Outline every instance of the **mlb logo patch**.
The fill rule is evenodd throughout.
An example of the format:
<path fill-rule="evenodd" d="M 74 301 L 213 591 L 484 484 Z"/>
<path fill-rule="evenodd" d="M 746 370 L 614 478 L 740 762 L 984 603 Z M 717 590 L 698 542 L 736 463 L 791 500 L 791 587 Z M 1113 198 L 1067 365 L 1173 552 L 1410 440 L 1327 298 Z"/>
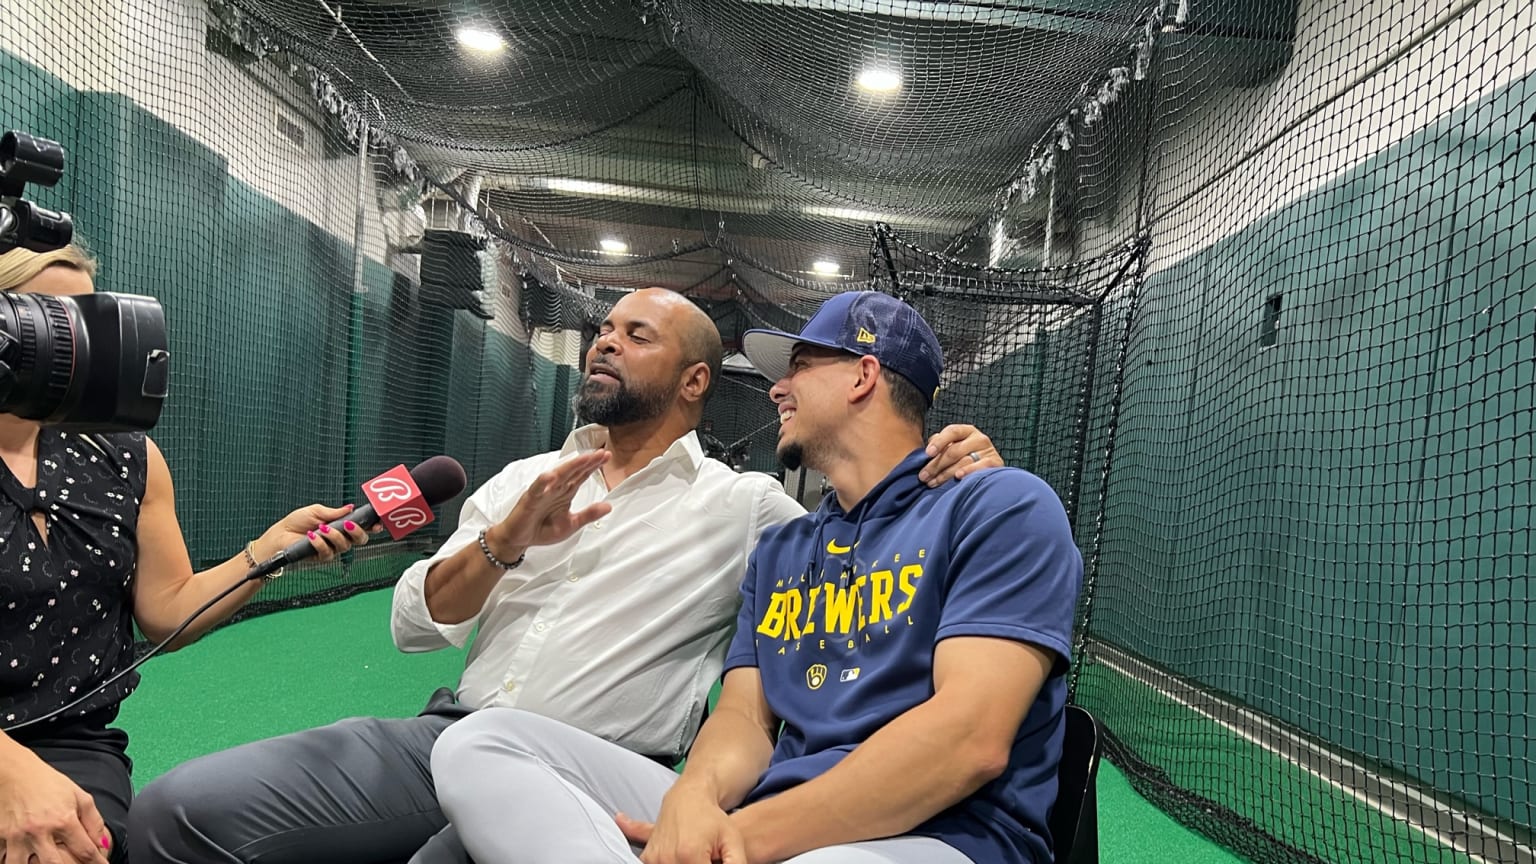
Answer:
<path fill-rule="evenodd" d="M 844 682 L 854 681 L 859 677 L 860 671 L 860 666 L 841 670 L 839 681 Z"/>

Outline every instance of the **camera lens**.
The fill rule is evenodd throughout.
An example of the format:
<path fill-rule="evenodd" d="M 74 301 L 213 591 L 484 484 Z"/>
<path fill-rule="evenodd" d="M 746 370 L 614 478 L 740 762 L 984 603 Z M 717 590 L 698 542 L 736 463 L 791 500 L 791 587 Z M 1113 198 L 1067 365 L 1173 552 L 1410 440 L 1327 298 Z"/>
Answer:
<path fill-rule="evenodd" d="M 10 391 L 0 401 L 0 410 L 28 419 L 45 420 L 56 415 L 67 416 L 70 409 L 79 403 L 83 388 L 75 386 L 75 369 L 89 367 L 89 344 L 78 324 L 80 316 L 73 299 L 27 293 L 3 292 L 0 296 L 0 331 L 11 335 L 3 356 L 12 376 Z"/>
<path fill-rule="evenodd" d="M 163 308 L 151 298 L 102 292 L 67 297 L 0 291 L 0 411 L 66 430 L 95 432 L 151 429 L 157 421 L 169 386 L 169 364 Z"/>

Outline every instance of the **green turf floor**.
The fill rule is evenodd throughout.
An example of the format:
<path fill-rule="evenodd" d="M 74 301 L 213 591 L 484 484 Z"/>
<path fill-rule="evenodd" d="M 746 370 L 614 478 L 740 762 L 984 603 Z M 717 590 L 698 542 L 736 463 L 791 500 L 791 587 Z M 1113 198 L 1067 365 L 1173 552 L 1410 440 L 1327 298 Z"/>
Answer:
<path fill-rule="evenodd" d="M 1472 864 L 1472 859 L 1344 791 L 1209 720 L 1191 714 L 1189 709 L 1150 687 L 1099 665 L 1084 670 L 1079 686 L 1097 694 L 1100 702 L 1117 708 L 1099 711 L 1100 719 L 1119 731 L 1121 741 L 1152 763 L 1161 766 L 1175 784 L 1206 799 L 1224 803 L 1238 815 L 1291 842 L 1295 847 L 1324 861 L 1429 862 L 1436 864 Z"/>
<path fill-rule="evenodd" d="M 390 591 L 374 591 L 335 603 L 259 617 L 216 632 L 180 653 L 150 660 L 144 667 L 141 688 L 125 703 L 119 724 L 131 734 L 136 784 L 141 786 L 183 760 L 248 741 L 320 725 L 349 716 L 412 716 L 436 687 L 455 684 L 464 659 L 461 650 L 409 656 L 395 651 L 388 633 Z M 1101 859 L 1105 864 L 1228 864 L 1242 860 L 1183 828 L 1142 799 L 1112 765 L 1104 763 L 1099 775 Z"/>

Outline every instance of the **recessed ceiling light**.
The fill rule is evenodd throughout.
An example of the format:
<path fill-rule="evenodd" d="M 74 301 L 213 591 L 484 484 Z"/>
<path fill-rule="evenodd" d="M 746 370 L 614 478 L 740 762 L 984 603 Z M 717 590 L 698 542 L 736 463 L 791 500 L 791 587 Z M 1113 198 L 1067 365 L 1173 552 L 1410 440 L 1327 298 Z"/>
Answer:
<path fill-rule="evenodd" d="M 462 27 L 457 32 L 456 37 L 459 44 L 471 50 L 486 53 L 500 52 L 505 46 L 505 41 L 501 36 L 492 30 L 475 27 Z"/>
<path fill-rule="evenodd" d="M 867 67 L 860 72 L 857 81 L 859 87 L 872 92 L 887 93 L 894 92 L 900 89 L 902 84 L 902 78 L 900 72 L 894 69 L 883 67 Z"/>
<path fill-rule="evenodd" d="M 627 251 L 629 247 L 625 242 L 615 239 L 607 238 L 600 241 L 600 246 L 603 251 L 611 253 L 623 253 Z"/>
<path fill-rule="evenodd" d="M 571 178 L 554 177 L 545 180 L 545 186 L 551 190 L 588 195 L 616 195 L 621 196 L 638 194 L 643 191 L 633 187 L 628 187 L 610 183 Z"/>
<path fill-rule="evenodd" d="M 851 208 L 812 205 L 803 207 L 802 212 L 806 215 L 861 222 L 869 222 L 892 221 L 892 215 L 880 212 Z"/>
<path fill-rule="evenodd" d="M 839 265 L 835 262 L 824 260 L 817 260 L 812 265 L 813 272 L 823 275 L 836 275 L 840 272 Z"/>

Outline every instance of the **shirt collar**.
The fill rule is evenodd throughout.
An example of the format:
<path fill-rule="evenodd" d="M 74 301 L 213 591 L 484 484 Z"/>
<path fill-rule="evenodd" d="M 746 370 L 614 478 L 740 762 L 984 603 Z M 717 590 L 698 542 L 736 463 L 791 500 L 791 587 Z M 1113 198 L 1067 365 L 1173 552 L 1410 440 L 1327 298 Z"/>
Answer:
<path fill-rule="evenodd" d="M 691 431 L 675 441 L 652 462 L 675 462 L 680 463 L 695 471 L 701 467 L 706 457 L 695 431 Z M 562 457 L 570 455 L 578 451 L 588 451 L 606 446 L 608 439 L 607 427 L 596 424 L 589 424 L 575 429 L 569 434 L 560 451 Z"/>
<path fill-rule="evenodd" d="M 915 449 L 877 483 L 848 511 L 843 511 L 835 491 L 831 491 L 825 496 L 819 509 L 824 510 L 827 515 L 849 519 L 856 518 L 862 520 L 887 492 L 895 488 L 898 500 L 914 491 L 923 492 L 928 488 L 915 478 L 920 470 L 929 460 L 925 446 Z M 882 509 L 891 506 L 886 504 Z"/>

